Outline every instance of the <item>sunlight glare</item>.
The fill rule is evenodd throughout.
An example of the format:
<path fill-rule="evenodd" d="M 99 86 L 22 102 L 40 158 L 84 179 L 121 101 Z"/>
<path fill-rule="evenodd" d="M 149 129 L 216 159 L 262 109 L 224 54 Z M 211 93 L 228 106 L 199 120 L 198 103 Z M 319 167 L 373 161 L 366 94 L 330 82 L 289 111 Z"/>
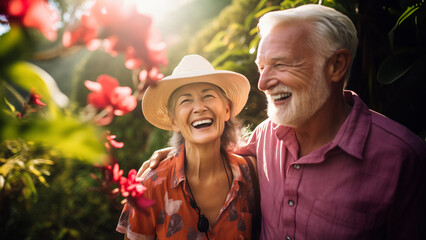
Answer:
<path fill-rule="evenodd" d="M 138 4 L 138 12 L 150 15 L 155 19 L 160 19 L 167 15 L 166 14 L 174 9 L 176 9 L 179 5 L 193 0 L 126 0 L 123 2 L 130 1 L 136 1 Z"/>

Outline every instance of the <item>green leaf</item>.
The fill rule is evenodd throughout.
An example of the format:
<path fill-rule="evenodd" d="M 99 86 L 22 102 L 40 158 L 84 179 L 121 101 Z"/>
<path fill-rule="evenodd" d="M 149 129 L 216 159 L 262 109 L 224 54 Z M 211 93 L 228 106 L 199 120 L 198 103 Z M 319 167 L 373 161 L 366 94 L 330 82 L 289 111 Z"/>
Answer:
<path fill-rule="evenodd" d="M 64 156 L 69 158 L 78 159 L 91 164 L 102 162 L 105 152 L 103 144 L 101 129 L 90 123 L 81 123 L 78 119 L 71 116 L 64 116 L 59 110 L 56 115 L 44 119 L 40 118 L 31 118 L 23 119 L 9 118 L 5 123 L 0 126 L 0 139 L 22 139 L 26 141 L 31 141 L 51 149 L 58 152 Z"/>
<path fill-rule="evenodd" d="M 21 175 L 25 184 L 25 187 L 23 191 L 24 196 L 27 200 L 31 198 L 32 196 L 32 200 L 35 201 L 36 201 L 38 197 L 37 195 L 37 191 L 36 189 L 32 178 L 28 173 L 24 172 Z"/>
<path fill-rule="evenodd" d="M 46 159 L 33 159 L 29 161 L 29 164 L 34 165 L 39 165 L 43 164 L 50 165 L 54 165 L 55 163 L 54 161 Z"/>
<path fill-rule="evenodd" d="M 6 104 L 9 108 L 12 114 L 15 114 L 16 110 L 15 106 L 10 103 L 5 97 L 4 100 Z"/>
<path fill-rule="evenodd" d="M 394 82 L 401 78 L 419 61 L 421 61 L 421 53 L 416 49 L 407 49 L 402 51 L 397 52 L 391 55 L 383 61 L 378 70 L 377 75 L 377 81 L 381 83 L 386 85 Z"/>
<path fill-rule="evenodd" d="M 4 164 L 0 166 L 0 175 L 1 175 L 5 177 L 7 176 L 12 169 L 14 169 L 15 165 L 15 161 L 7 159 L 6 158 L 6 163 L 4 163 Z"/>
<path fill-rule="evenodd" d="M 255 34 L 257 34 L 257 26 L 256 28 L 252 28 L 249 32 L 249 36 L 250 34 L 251 36 Z"/>
<path fill-rule="evenodd" d="M 399 25 L 409 17 L 420 8 L 421 2 L 420 4 L 412 5 L 414 6 L 409 6 L 406 10 L 399 18 L 400 19 L 398 19 L 396 24 Z"/>
<path fill-rule="evenodd" d="M 280 10 L 280 6 L 270 6 L 272 7 L 268 7 L 263 9 L 256 13 L 255 17 L 258 18 L 259 18 L 265 14 L 271 11 L 278 10 Z"/>
<path fill-rule="evenodd" d="M 29 54 L 33 45 L 31 44 L 27 34 L 26 35 L 25 29 L 21 28 L 18 24 L 11 24 L 11 28 L 10 31 L 0 36 L 0 69 L 6 67 L 10 64 L 18 60 L 23 58 Z"/>
<path fill-rule="evenodd" d="M 421 6 L 423 6 L 423 3 L 418 3 L 414 5 L 407 7 L 406 11 L 402 14 L 401 15 L 392 29 L 389 31 L 388 36 L 390 40 L 391 47 L 393 48 L 394 44 L 394 36 L 395 32 L 399 25 L 400 25 L 408 18 L 420 9 Z"/>
<path fill-rule="evenodd" d="M 17 62 L 9 67 L 6 71 L 8 78 L 8 80 L 14 84 L 19 86 L 28 91 L 34 90 L 38 94 L 42 95 L 42 100 L 46 101 L 50 101 L 50 94 L 48 89 L 45 83 L 41 77 L 34 71 L 33 65 L 26 62 Z"/>
<path fill-rule="evenodd" d="M 266 0 L 261 0 L 257 5 L 253 11 L 249 13 L 245 20 L 244 24 L 245 28 L 249 28 L 253 22 L 256 18 L 256 15 L 258 11 L 263 8 L 268 1 Z"/>
<path fill-rule="evenodd" d="M 253 49 L 255 50 L 257 47 L 260 41 L 260 40 L 259 36 L 257 36 L 250 42 L 249 46 L 250 52 L 252 48 Z"/>
<path fill-rule="evenodd" d="M 220 48 L 225 46 L 225 43 L 224 45 L 223 40 L 226 35 L 226 31 L 221 31 L 217 33 L 216 34 L 207 46 L 204 47 L 203 51 L 208 52 L 212 52 Z"/>

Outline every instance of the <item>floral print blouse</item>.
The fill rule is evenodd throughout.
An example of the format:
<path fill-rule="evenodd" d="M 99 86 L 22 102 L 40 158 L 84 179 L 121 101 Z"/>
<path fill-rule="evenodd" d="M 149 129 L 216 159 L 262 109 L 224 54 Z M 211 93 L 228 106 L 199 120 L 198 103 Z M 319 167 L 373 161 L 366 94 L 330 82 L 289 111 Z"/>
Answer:
<path fill-rule="evenodd" d="M 144 194 L 146 198 L 155 200 L 156 202 L 153 206 L 147 209 L 147 213 L 140 212 L 128 204 L 124 205 L 116 230 L 125 234 L 130 240 L 139 239 L 183 239 L 194 240 L 207 239 L 206 233 L 197 231 L 198 216 L 196 212 L 191 206 L 189 200 L 190 193 L 187 187 L 184 168 L 184 145 L 175 156 L 162 161 L 159 166 L 148 174 L 142 181 L 143 185 L 148 187 Z M 244 158 L 228 152 L 227 157 L 232 170 L 233 178 L 231 188 L 215 222 L 210 224 L 209 230 L 207 231 L 208 239 L 251 239 L 252 216 L 254 205 L 254 193 L 249 166 Z"/>

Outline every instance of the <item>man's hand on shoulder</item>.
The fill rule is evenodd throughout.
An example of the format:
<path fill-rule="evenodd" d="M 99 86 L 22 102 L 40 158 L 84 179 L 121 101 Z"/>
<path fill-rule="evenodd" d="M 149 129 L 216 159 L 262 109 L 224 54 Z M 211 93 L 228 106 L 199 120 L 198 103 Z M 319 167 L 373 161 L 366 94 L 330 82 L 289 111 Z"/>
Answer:
<path fill-rule="evenodd" d="M 138 178 L 140 179 L 147 175 L 150 171 L 156 168 L 162 160 L 166 159 L 168 155 L 172 149 L 173 148 L 169 147 L 167 148 L 161 149 L 154 152 L 152 156 L 146 161 L 144 162 L 138 172 L 137 177 Z"/>

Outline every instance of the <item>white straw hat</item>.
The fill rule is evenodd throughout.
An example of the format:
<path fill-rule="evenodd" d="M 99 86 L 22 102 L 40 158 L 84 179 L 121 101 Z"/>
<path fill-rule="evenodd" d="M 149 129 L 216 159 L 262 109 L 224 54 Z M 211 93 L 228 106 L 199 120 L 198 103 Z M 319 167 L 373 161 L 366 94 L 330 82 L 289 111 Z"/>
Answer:
<path fill-rule="evenodd" d="M 215 70 L 211 64 L 201 56 L 193 54 L 184 56 L 171 75 L 164 78 L 153 85 L 147 88 L 142 100 L 142 110 L 145 118 L 153 125 L 159 128 L 167 130 L 172 130 L 172 125 L 168 113 L 168 102 L 171 95 L 175 90 L 182 86 L 192 83 L 211 83 L 221 88 L 232 103 L 231 112 L 231 117 L 235 116 L 242 110 L 246 103 L 250 89 L 250 84 L 246 77 L 238 73 L 224 70 Z"/>

